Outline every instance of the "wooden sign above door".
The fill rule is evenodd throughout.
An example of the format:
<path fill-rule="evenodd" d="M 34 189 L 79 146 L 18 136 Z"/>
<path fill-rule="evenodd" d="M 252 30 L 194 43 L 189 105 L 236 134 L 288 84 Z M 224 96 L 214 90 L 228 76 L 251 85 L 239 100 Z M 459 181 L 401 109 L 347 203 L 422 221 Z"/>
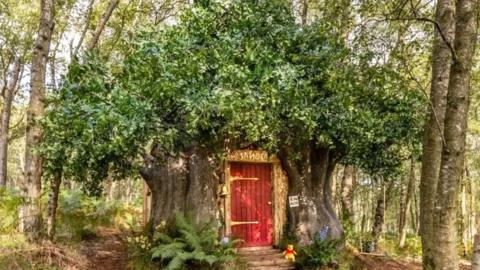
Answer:
<path fill-rule="evenodd" d="M 278 158 L 274 155 L 269 155 L 266 151 L 258 150 L 236 150 L 228 154 L 226 159 L 229 161 L 240 162 L 259 162 L 266 163 L 279 162 Z"/>

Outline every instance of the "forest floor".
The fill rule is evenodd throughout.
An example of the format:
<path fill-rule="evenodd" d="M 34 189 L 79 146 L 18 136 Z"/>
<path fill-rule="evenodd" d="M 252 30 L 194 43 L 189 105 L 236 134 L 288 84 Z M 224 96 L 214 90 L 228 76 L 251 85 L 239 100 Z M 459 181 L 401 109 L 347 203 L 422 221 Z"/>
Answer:
<path fill-rule="evenodd" d="M 128 263 L 128 252 L 126 242 L 127 233 L 118 229 L 110 228 L 99 228 L 96 235 L 90 239 L 81 242 L 80 254 L 86 259 L 86 269 L 93 270 L 126 270 Z M 349 256 L 351 261 L 349 269 L 356 270 L 422 270 L 421 262 L 417 260 L 410 260 L 395 258 L 382 254 L 370 254 L 354 252 Z M 470 270 L 468 263 L 464 262 L 461 265 L 461 270 Z"/>
<path fill-rule="evenodd" d="M 120 270 L 127 269 L 128 259 L 128 253 L 126 243 L 126 234 L 118 229 L 110 228 L 99 228 L 94 237 L 88 240 L 83 241 L 81 247 L 81 253 L 87 260 L 87 269 L 92 270 Z"/>
<path fill-rule="evenodd" d="M 374 254 L 356 253 L 352 255 L 354 256 L 352 269 L 357 270 L 396 270 L 422 270 L 422 265 L 420 260 L 414 260 L 398 259 L 388 256 L 381 254 Z M 461 261 L 460 268 L 462 270 L 470 270 L 471 268 L 469 263 L 465 261 Z"/>

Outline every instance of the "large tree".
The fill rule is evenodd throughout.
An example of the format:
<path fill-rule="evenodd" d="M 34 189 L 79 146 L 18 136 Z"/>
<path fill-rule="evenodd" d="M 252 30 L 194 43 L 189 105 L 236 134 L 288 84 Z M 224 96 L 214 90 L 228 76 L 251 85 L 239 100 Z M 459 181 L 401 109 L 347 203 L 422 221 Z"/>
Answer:
<path fill-rule="evenodd" d="M 421 189 L 422 241 L 424 245 L 424 268 L 435 269 L 458 269 L 456 227 L 456 202 L 458 194 L 458 188 L 464 169 L 465 147 L 472 62 L 476 44 L 478 1 L 474 0 L 462 0 L 458 1 L 441 1 L 437 2 L 436 22 L 437 38 L 434 43 L 432 67 L 432 78 L 431 99 L 433 108 L 430 114 L 430 119 L 425 131 L 422 168 Z"/>
<path fill-rule="evenodd" d="M 455 27 L 455 38 L 453 43 L 454 53 L 453 62 L 451 66 L 446 103 L 443 138 L 444 142 L 441 158 L 440 169 L 433 219 L 433 231 L 435 244 L 433 260 L 435 269 L 458 269 L 457 253 L 456 204 L 460 182 L 464 172 L 465 145 L 469 103 L 470 81 L 471 77 L 472 61 L 476 45 L 478 1 L 474 0 L 458 0 L 456 4 Z"/>
<path fill-rule="evenodd" d="M 416 116 L 421 113 L 419 95 L 392 66 L 372 63 L 367 54 L 357 58 L 347 49 L 341 34 L 330 25 L 322 23 L 301 26 L 295 22 L 285 1 L 233 1 L 229 4 L 202 1 L 185 10 L 177 25 L 166 27 L 154 27 L 138 33 L 130 44 L 132 49 L 128 57 L 116 66 L 122 68 L 108 69 L 92 54 L 70 70 L 62 90 L 54 99 L 52 109 L 45 121 L 49 136 L 45 144 L 48 172 L 62 164 L 66 174 L 94 188 L 106 176 L 140 172 L 151 189 L 155 207 L 153 221 L 157 222 L 166 217 L 174 210 L 185 210 L 192 207 L 199 213 L 213 213 L 204 209 L 217 207 L 212 201 L 218 182 L 210 182 L 220 155 L 229 149 L 248 146 L 259 147 L 278 154 L 289 181 L 289 194 L 301 196 L 301 205 L 288 211 L 289 229 L 298 235 L 302 243 L 308 242 L 323 226 L 329 225 L 331 238 L 342 237 L 342 228 L 333 210 L 331 185 L 333 168 L 340 162 L 351 163 L 372 173 L 387 174 L 405 158 L 402 151 L 415 136 L 419 122 Z M 188 202 L 189 195 L 202 192 L 208 199 L 200 203 Z M 68 122 L 70 129 L 61 128 Z"/>
<path fill-rule="evenodd" d="M 437 186 L 440 169 L 441 155 L 443 147 L 443 131 L 448 84 L 450 72 L 450 66 L 452 57 L 451 46 L 453 40 L 455 27 L 454 22 L 455 5 L 453 0 L 444 0 L 437 3 L 435 15 L 436 26 L 434 43 L 432 57 L 432 68 L 429 112 L 425 127 L 423 145 L 422 166 L 420 184 L 420 229 L 422 237 L 422 253 L 423 263 L 426 268 L 433 268 L 433 248 L 435 244 L 433 232 L 433 215 Z"/>

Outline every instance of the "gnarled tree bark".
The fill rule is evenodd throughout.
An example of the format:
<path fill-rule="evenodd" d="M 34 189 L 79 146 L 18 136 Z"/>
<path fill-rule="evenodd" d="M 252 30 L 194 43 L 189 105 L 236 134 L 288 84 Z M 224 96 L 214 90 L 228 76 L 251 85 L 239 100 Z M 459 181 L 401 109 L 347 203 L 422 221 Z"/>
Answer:
<path fill-rule="evenodd" d="M 164 221 L 168 220 L 175 211 L 182 211 L 191 214 L 194 220 L 199 223 L 211 220 L 218 218 L 218 209 L 217 192 L 219 181 L 217 171 L 216 160 L 206 151 L 198 147 L 194 147 L 190 150 L 176 157 L 163 157 L 156 154 L 154 149 L 150 155 L 144 155 L 145 164 L 140 173 L 147 184 L 151 192 L 150 222 L 154 225 L 157 225 Z"/>
<path fill-rule="evenodd" d="M 308 244 L 323 227 L 328 226 L 329 230 L 328 238 L 339 239 L 343 236 L 343 228 L 334 211 L 332 200 L 332 174 L 338 160 L 331 149 L 312 146 L 306 149 L 302 155 L 303 157 L 301 161 L 293 160 L 293 154 L 291 150 L 285 147 L 281 149 L 279 156 L 282 166 L 287 175 L 289 184 L 288 196 L 299 196 L 300 205 L 297 207 L 291 207 L 287 206 L 288 230 L 297 235 L 300 244 Z"/>

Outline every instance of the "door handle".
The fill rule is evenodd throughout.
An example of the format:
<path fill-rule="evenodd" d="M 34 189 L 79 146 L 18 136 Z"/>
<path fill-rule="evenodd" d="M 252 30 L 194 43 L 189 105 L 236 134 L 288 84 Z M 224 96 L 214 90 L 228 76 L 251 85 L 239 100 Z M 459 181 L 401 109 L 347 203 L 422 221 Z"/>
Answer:
<path fill-rule="evenodd" d="M 271 205 L 273 203 L 270 201 L 266 203 L 269 205 Z"/>

